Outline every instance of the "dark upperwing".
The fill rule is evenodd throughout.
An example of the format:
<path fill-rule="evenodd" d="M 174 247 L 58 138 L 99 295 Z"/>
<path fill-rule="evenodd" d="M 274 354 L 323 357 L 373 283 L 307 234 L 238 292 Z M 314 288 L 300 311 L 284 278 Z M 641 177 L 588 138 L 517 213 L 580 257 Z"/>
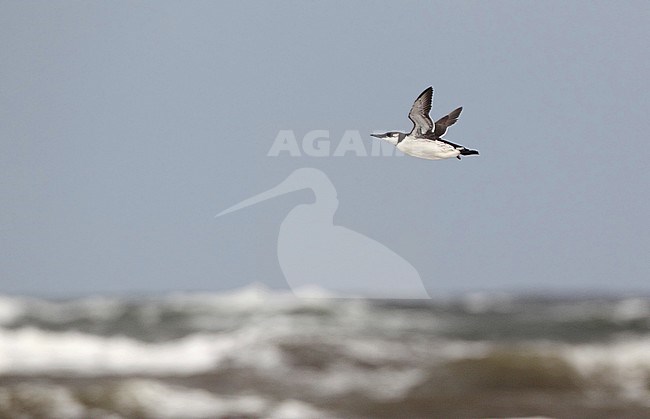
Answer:
<path fill-rule="evenodd" d="M 456 123 L 461 113 L 463 108 L 459 107 L 447 115 L 444 116 L 437 121 L 435 123 L 434 135 L 437 137 L 443 136 L 447 131 L 450 126 Z"/>

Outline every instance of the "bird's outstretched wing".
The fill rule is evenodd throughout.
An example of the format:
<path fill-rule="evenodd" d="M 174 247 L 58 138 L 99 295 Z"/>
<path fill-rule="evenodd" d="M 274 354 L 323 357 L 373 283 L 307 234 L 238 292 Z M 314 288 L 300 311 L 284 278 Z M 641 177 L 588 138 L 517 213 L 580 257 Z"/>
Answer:
<path fill-rule="evenodd" d="M 453 111 L 439 119 L 439 120 L 435 122 L 435 126 L 434 135 L 437 137 L 442 137 L 447 131 L 448 127 L 456 123 L 461 113 L 463 108 L 459 107 Z"/>
<path fill-rule="evenodd" d="M 417 133 L 424 134 L 433 130 L 434 126 L 429 114 L 431 109 L 431 104 L 433 96 L 433 88 L 428 86 L 418 97 L 415 101 L 409 113 L 409 118 L 414 124 L 411 134 Z"/>

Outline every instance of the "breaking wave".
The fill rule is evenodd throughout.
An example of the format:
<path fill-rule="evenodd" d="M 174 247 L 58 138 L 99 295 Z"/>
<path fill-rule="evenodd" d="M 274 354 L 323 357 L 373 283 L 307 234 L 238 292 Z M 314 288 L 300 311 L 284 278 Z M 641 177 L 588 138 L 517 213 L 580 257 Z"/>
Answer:
<path fill-rule="evenodd" d="M 122 417 L 181 418 L 254 417 L 262 417 L 272 419 L 298 419 L 324 417 L 334 417 L 328 413 L 317 409 L 304 402 L 296 400 L 275 401 L 258 395 L 226 396 L 216 395 L 204 390 L 165 384 L 157 380 L 145 379 L 129 379 L 119 382 L 108 381 L 93 384 L 84 388 L 47 383 L 21 384 L 0 388 L 0 416 L 15 417 L 40 417 L 73 419 L 78 418 L 117 418 Z"/>
<path fill-rule="evenodd" d="M 615 417 L 650 416 L 650 300 L 641 298 L 585 299 L 520 298 L 504 295 L 470 295 L 458 299 L 422 302 L 324 298 L 322 292 L 312 292 L 313 298 L 298 298 L 257 286 L 229 294 L 173 295 L 156 298 L 129 299 L 100 297 L 59 301 L 4 296 L 0 300 L 0 416 L 39 417 L 39 412 L 53 412 L 50 417 L 383 417 L 450 417 L 523 416 L 598 416 L 605 410 Z"/>

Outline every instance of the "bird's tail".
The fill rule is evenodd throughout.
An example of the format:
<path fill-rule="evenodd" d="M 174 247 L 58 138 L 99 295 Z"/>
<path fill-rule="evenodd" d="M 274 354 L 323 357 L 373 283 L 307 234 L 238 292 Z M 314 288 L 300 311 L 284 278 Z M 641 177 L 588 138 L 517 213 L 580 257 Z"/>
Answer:
<path fill-rule="evenodd" d="M 479 153 L 477 150 L 473 150 L 469 149 L 463 147 L 460 151 L 461 155 L 479 155 Z"/>

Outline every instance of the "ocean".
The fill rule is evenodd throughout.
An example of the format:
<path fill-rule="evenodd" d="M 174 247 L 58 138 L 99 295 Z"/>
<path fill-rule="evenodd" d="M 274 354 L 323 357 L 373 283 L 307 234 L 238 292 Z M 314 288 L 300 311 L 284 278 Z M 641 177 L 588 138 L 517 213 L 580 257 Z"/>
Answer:
<path fill-rule="evenodd" d="M 321 298 L 317 292 L 310 298 L 297 298 L 287 293 L 255 286 L 220 294 L 174 294 L 151 297 L 114 297 L 100 296 L 61 300 L 0 295 L 0 418 L 375 418 L 650 418 L 650 297 L 541 297 L 478 293 L 426 301 Z"/>

